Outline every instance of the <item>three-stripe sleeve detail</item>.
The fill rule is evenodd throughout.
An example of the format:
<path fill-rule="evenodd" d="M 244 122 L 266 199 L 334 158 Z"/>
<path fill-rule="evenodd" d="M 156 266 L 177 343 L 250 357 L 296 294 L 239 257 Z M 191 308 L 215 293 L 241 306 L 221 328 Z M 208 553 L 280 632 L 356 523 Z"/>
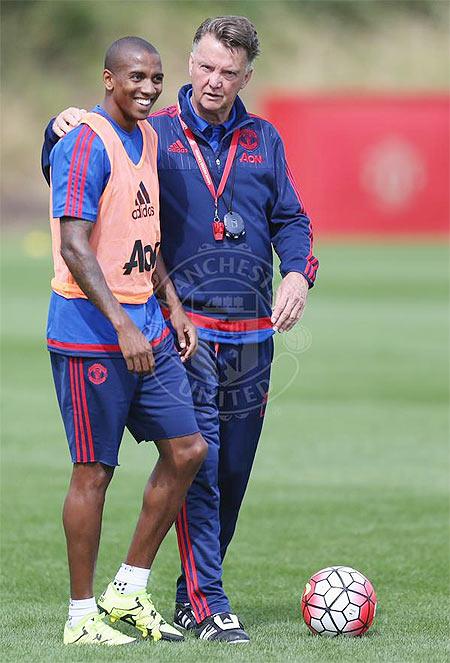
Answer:
<path fill-rule="evenodd" d="M 69 170 L 68 183 L 64 216 L 82 217 L 84 192 L 89 161 L 93 141 L 96 136 L 95 132 L 85 124 L 80 131 L 74 146 Z"/>

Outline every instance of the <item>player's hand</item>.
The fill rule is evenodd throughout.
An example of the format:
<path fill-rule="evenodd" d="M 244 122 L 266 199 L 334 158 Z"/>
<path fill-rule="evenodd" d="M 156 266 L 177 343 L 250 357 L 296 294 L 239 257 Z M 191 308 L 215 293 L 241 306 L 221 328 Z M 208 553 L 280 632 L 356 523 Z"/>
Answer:
<path fill-rule="evenodd" d="M 130 319 L 118 332 L 118 342 L 129 371 L 141 374 L 149 374 L 154 372 L 155 366 L 155 362 L 151 344 Z"/>
<path fill-rule="evenodd" d="M 55 119 L 51 129 L 61 138 L 66 134 L 79 125 L 87 111 L 84 109 L 80 109 L 73 106 L 62 111 Z"/>
<path fill-rule="evenodd" d="M 170 321 L 176 333 L 180 357 L 183 363 L 185 362 L 193 356 L 197 350 L 198 344 L 198 336 L 196 327 L 186 314 L 181 305 L 175 308 L 171 313 L 170 317 Z"/>
<path fill-rule="evenodd" d="M 279 332 L 288 331 L 299 321 L 303 314 L 307 298 L 309 287 L 307 280 L 302 274 L 295 272 L 289 272 L 283 279 L 276 294 L 275 305 L 272 315 L 271 320 L 274 330 Z"/>

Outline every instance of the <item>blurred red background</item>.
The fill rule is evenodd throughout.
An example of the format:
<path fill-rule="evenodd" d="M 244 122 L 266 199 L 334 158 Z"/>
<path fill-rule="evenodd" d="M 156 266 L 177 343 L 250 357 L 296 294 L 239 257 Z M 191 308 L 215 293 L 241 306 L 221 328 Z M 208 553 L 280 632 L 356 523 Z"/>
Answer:
<path fill-rule="evenodd" d="M 449 95 L 429 94 L 425 96 L 332 96 L 269 96 L 264 102 L 265 116 L 275 124 L 284 139 L 290 166 L 319 236 L 340 234 L 367 235 L 443 235 L 449 232 Z"/>

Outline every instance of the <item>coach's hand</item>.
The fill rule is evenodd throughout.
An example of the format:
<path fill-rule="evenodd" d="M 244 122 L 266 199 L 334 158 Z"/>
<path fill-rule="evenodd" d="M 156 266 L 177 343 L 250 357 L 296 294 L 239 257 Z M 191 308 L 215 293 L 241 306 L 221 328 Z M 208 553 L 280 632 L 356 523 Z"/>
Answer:
<path fill-rule="evenodd" d="M 66 134 L 79 125 L 87 111 L 84 109 L 80 109 L 73 106 L 62 111 L 55 119 L 51 129 L 61 138 Z"/>
<path fill-rule="evenodd" d="M 276 294 L 275 305 L 272 315 L 271 320 L 274 330 L 279 332 L 288 331 L 299 321 L 303 314 L 307 298 L 309 287 L 307 280 L 302 274 L 295 272 L 289 272 L 283 279 Z"/>
<path fill-rule="evenodd" d="M 181 305 L 170 311 L 170 321 L 176 333 L 179 348 L 179 352 L 182 362 L 186 361 L 194 355 L 198 346 L 198 336 L 196 327 L 186 314 Z"/>
<path fill-rule="evenodd" d="M 131 320 L 118 330 L 118 342 L 129 371 L 141 374 L 149 374 L 154 372 L 155 366 L 155 362 L 151 344 Z"/>

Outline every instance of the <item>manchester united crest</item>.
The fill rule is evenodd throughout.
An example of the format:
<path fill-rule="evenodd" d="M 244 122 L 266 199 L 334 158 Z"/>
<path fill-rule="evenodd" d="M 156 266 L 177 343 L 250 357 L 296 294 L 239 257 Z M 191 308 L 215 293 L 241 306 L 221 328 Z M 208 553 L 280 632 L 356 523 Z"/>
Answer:
<path fill-rule="evenodd" d="M 106 367 L 100 363 L 95 363 L 89 367 L 88 372 L 88 377 L 91 383 L 96 384 L 94 385 L 99 385 L 105 382 L 108 376 L 108 371 Z"/>
<path fill-rule="evenodd" d="M 259 142 L 257 132 L 251 129 L 245 128 L 241 130 L 239 140 L 239 145 L 248 151 L 253 151 L 259 146 Z"/>

